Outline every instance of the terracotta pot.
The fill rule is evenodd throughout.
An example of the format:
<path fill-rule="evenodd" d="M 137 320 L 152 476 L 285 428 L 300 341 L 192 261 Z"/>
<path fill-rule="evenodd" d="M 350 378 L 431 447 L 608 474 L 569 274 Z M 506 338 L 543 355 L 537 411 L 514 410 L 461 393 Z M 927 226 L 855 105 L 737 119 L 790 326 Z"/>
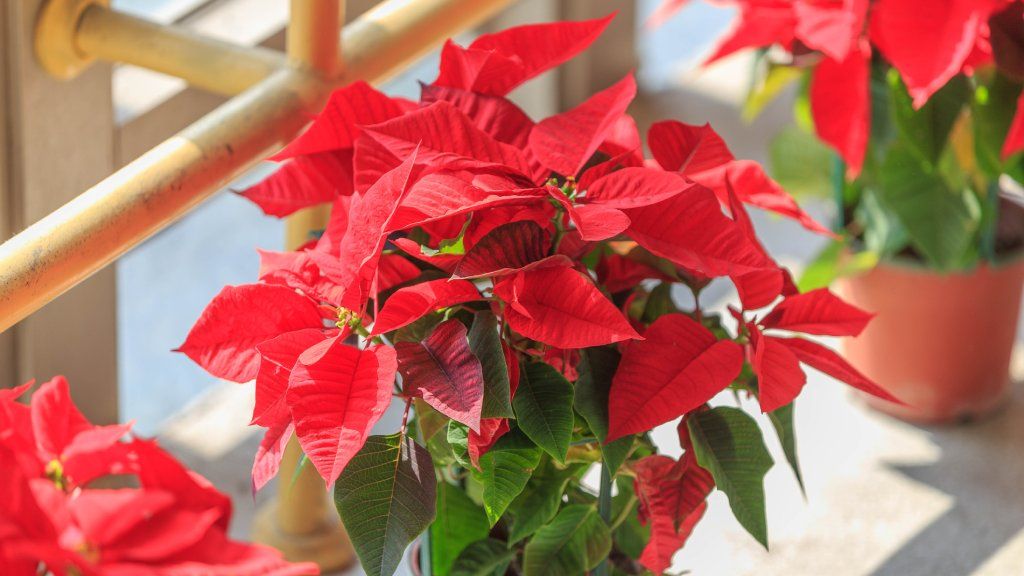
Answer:
<path fill-rule="evenodd" d="M 1002 266 L 982 267 L 967 273 L 943 274 L 907 264 L 884 263 L 865 274 L 843 280 L 840 289 L 850 302 L 877 315 L 860 337 L 844 341 L 846 357 L 856 367 L 909 405 L 901 406 L 871 398 L 867 402 L 876 409 L 907 420 L 925 423 L 944 423 L 973 419 L 996 408 L 1005 397 L 1009 382 L 1009 364 L 1016 333 L 1024 276 L 1024 259 Z"/>

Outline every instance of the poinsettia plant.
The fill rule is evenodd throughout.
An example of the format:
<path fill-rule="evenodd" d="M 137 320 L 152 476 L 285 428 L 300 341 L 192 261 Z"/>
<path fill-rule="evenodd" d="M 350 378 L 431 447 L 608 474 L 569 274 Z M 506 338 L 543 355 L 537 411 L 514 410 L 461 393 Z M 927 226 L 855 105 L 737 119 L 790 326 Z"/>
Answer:
<path fill-rule="evenodd" d="M 424 531 L 423 568 L 436 574 L 508 574 L 663 573 L 704 512 L 706 496 L 717 487 L 725 492 L 740 524 L 767 545 L 762 477 L 772 464 L 756 420 L 731 402 L 711 403 L 722 390 L 753 397 L 781 435 L 794 469 L 793 402 L 805 383 L 804 363 L 879 397 L 890 397 L 835 353 L 803 335 L 857 335 L 871 318 L 825 289 L 801 294 L 759 242 L 745 208 L 751 204 L 796 220 L 815 233 L 828 234 L 754 163 L 736 159 L 712 128 L 667 121 L 650 127 L 646 159 L 636 124 L 626 111 L 637 89 L 630 75 L 569 111 L 535 122 L 507 98 L 509 91 L 585 49 L 606 28 L 609 19 L 524 26 L 480 37 L 466 48 L 449 41 L 441 52 L 440 73 L 415 102 L 390 97 L 361 82 L 337 90 L 306 132 L 276 156 L 282 168 L 243 194 L 277 217 L 326 201 L 334 206 L 324 232 L 296 251 L 262 254 L 259 283 L 225 288 L 208 306 L 180 349 L 216 377 L 257 385 L 253 423 L 268 429 L 253 468 L 254 486 L 261 487 L 277 472 L 283 448 L 292 434 L 329 487 L 367 574 L 393 574 L 407 545 Z M 679 309 L 672 290 L 689 290 L 696 297 L 713 278 L 731 278 L 740 299 L 726 316 L 700 305 Z M 682 459 L 659 455 L 648 432 L 678 418 Z M 387 436 L 370 432 L 392 402 L 404 407 L 403 424 Z M 595 487 L 583 475 L 598 462 L 604 472 Z"/>
<path fill-rule="evenodd" d="M 837 186 L 838 223 L 865 253 L 885 259 L 911 257 L 939 270 L 961 269 L 996 260 L 1024 244 L 1020 232 L 1021 212 L 1017 206 L 999 198 L 1008 177 L 1024 182 L 1024 19 L 1024 2 L 1017 0 L 797 0 L 783 2 L 759 0 L 722 0 L 721 4 L 738 8 L 738 19 L 708 59 L 710 63 L 743 49 L 761 49 L 759 76 L 747 104 L 753 114 L 792 80 L 801 83 L 796 109 L 796 127 L 784 132 L 775 142 L 772 158 L 776 177 L 788 188 L 832 189 L 832 169 L 841 183 L 844 167 L 847 183 Z M 654 19 L 657 23 L 687 3 L 680 0 L 666 0 Z M 810 137 L 811 133 L 834 150 L 843 161 L 834 168 L 827 149 Z M 831 246 L 822 257 L 835 261 L 839 246 Z"/>
<path fill-rule="evenodd" d="M 89 422 L 73 404 L 65 378 L 57 377 L 36 389 L 29 405 L 17 402 L 35 383 L 0 391 L 0 468 L 3 472 L 3 488 L 0 492 L 0 572 L 6 576 L 35 576 L 42 574 L 88 576 L 150 575 L 157 576 L 291 576 L 320 573 L 314 564 L 288 564 L 274 549 L 232 541 L 226 535 L 231 516 L 231 501 L 204 478 L 187 469 L 153 441 L 131 436 L 131 424 L 98 426 Z"/>

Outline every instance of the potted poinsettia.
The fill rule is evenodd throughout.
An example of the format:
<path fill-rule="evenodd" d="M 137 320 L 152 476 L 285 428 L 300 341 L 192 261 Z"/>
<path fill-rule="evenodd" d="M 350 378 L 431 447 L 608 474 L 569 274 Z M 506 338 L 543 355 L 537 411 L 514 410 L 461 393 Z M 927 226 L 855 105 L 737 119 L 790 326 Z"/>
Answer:
<path fill-rule="evenodd" d="M 277 472 L 284 444 L 293 435 L 334 494 L 336 506 L 368 575 L 392 575 L 409 543 L 423 534 L 416 566 L 431 574 L 556 574 L 663 573 L 700 518 L 712 489 L 724 490 L 740 524 L 767 546 L 763 477 L 772 464 L 754 415 L 715 396 L 726 390 L 754 398 L 781 436 L 794 469 L 793 404 L 805 382 L 804 363 L 881 398 L 893 398 L 834 352 L 803 335 L 856 335 L 871 318 L 824 288 L 802 293 L 759 243 L 745 205 L 763 206 L 826 234 L 757 164 L 735 159 L 712 128 L 667 121 L 652 127 L 646 140 L 654 158 L 645 158 L 636 124 L 626 110 L 637 88 L 631 75 L 566 112 L 535 122 L 506 97 L 513 88 L 584 50 L 607 25 L 609 19 L 524 26 L 480 37 L 467 47 L 448 42 L 441 52 L 440 73 L 415 102 L 392 98 L 360 82 L 337 90 L 306 132 L 276 156 L 284 166 L 244 195 L 278 217 L 314 204 L 332 202 L 331 218 L 320 236 L 294 252 L 262 253 L 258 283 L 227 287 L 209 304 L 180 349 L 216 377 L 256 384 L 253 423 L 268 429 L 253 468 L 254 486 L 262 486 Z M 672 296 L 675 289 L 699 292 L 712 278 L 730 277 L 741 297 L 727 312 L 696 306 L 681 310 Z M 647 434 L 653 427 L 677 420 L 682 458 L 662 456 Z M 386 436 L 370 434 L 387 407 L 404 406 L 403 423 Z M 596 464 L 602 480 L 591 486 L 583 477 Z"/>
<path fill-rule="evenodd" d="M 788 81 L 802 82 L 796 106 L 797 126 L 784 132 L 773 146 L 774 173 L 787 189 L 828 189 L 836 179 L 837 223 L 848 242 L 827 247 L 802 286 L 811 286 L 844 269 L 854 273 L 844 281 L 845 294 L 855 303 L 880 317 L 861 337 L 844 343 L 852 362 L 910 405 L 875 404 L 879 408 L 912 420 L 953 421 L 982 414 L 998 404 L 1007 390 L 1009 361 L 1016 330 L 1024 269 L 1019 253 L 1024 239 L 1024 215 L 1008 194 L 1022 179 L 1024 140 L 1024 4 L 1018 0 L 982 0 L 935 2 L 924 0 L 869 0 L 769 2 L 729 0 L 722 3 L 740 8 L 737 22 L 710 57 L 711 62 L 745 48 L 763 48 L 759 78 L 748 102 L 748 112 L 759 108 Z M 657 18 L 662 19 L 686 2 L 666 1 Z M 836 152 L 841 160 L 837 166 L 813 135 Z"/>
<path fill-rule="evenodd" d="M 231 518 L 231 501 L 204 478 L 186 468 L 152 441 L 131 436 L 131 425 L 92 425 L 72 403 L 66 379 L 57 377 L 32 392 L 30 405 L 17 402 L 35 383 L 0 391 L 0 470 L 4 470 L 0 495 L 0 572 L 6 576 L 34 576 L 42 574 L 93 576 L 140 574 L 187 574 L 249 576 L 291 576 L 320 573 L 315 565 L 288 563 L 273 549 L 229 540 L 226 531 Z M 125 485 L 125 479 L 130 477 L 133 487 L 112 487 Z"/>

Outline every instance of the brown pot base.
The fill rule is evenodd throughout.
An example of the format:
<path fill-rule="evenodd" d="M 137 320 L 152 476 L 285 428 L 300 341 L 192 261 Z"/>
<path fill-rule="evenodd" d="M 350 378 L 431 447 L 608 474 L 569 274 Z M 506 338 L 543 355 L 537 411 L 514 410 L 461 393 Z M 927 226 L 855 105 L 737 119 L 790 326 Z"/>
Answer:
<path fill-rule="evenodd" d="M 864 275 L 844 279 L 840 290 L 851 303 L 877 315 L 861 336 L 844 340 L 845 355 L 853 365 L 908 405 L 902 406 L 871 398 L 866 402 L 877 410 L 910 422 L 932 424 L 952 424 L 980 419 L 997 410 L 1007 399 L 1010 358 L 1015 340 L 1024 274 L 1024 261 L 1001 267 L 982 267 L 968 273 L 942 274 L 921 268 L 884 263 Z"/>

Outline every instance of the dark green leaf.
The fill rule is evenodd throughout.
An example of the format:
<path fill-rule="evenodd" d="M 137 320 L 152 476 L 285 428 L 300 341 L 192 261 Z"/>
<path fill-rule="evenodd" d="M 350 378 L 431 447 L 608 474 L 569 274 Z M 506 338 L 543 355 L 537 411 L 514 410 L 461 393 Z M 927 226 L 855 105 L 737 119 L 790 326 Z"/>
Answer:
<path fill-rule="evenodd" d="M 891 258 L 906 249 L 910 241 L 909 235 L 896 214 L 883 207 L 873 189 L 868 188 L 863 191 L 855 212 L 855 217 L 864 229 L 863 240 L 867 251 L 876 254 L 881 258 Z"/>
<path fill-rule="evenodd" d="M 509 376 L 498 330 L 498 322 L 494 314 L 489 311 L 476 312 L 468 337 L 470 349 L 479 360 L 483 369 L 485 388 L 482 418 L 513 418 L 514 414 L 511 406 Z"/>
<path fill-rule="evenodd" d="M 447 576 L 460 553 L 471 543 L 487 537 L 489 530 L 489 524 L 485 512 L 458 487 L 443 481 L 437 490 L 437 516 L 430 529 L 431 560 L 434 576 Z"/>
<path fill-rule="evenodd" d="M 419 398 L 414 399 L 414 408 L 415 420 L 423 436 L 423 441 L 427 442 L 431 439 L 439 432 L 445 429 L 449 419 Z"/>
<path fill-rule="evenodd" d="M 434 313 L 430 313 L 418 319 L 410 324 L 396 330 L 392 338 L 393 342 L 420 342 L 428 337 L 436 326 L 442 322 L 444 318 L 443 314 Z"/>
<path fill-rule="evenodd" d="M 555 467 L 548 458 L 533 475 L 526 487 L 507 509 L 513 519 L 509 536 L 509 543 L 515 543 L 532 534 L 555 516 L 561 504 L 564 491 L 569 481 L 585 465 L 577 465 L 562 469 Z"/>
<path fill-rule="evenodd" d="M 767 548 L 767 533 L 763 479 L 766 473 L 773 466 L 773 461 L 764 444 L 760 429 L 755 421 L 740 409 L 729 407 L 717 407 L 689 418 L 688 426 L 698 464 L 712 473 L 718 488 L 726 494 L 735 517 L 748 532 Z"/>
<path fill-rule="evenodd" d="M 387 436 L 370 436 L 363 447 L 348 464 L 336 482 L 334 490 L 335 505 L 346 527 L 364 570 L 368 576 L 388 576 L 393 575 L 407 547 L 434 520 L 436 483 L 430 455 L 410 438 L 395 434 Z"/>
<path fill-rule="evenodd" d="M 537 467 L 541 457 L 541 450 L 518 430 L 513 430 L 502 437 L 495 446 L 480 458 L 480 480 L 483 485 L 482 497 L 489 522 L 493 526 L 504 513 L 510 504 L 521 492 Z"/>
<path fill-rule="evenodd" d="M 574 404 L 577 411 L 587 422 L 591 430 L 600 441 L 603 459 L 613 477 L 630 453 L 634 442 L 634 436 L 623 437 L 609 444 L 604 444 L 608 427 L 608 399 L 612 381 L 621 356 L 613 346 L 587 348 L 581 351 L 581 360 L 578 367 L 579 377 L 575 386 Z"/>
<path fill-rule="evenodd" d="M 574 420 L 573 407 L 573 387 L 554 367 L 542 362 L 531 362 L 523 364 L 520 380 L 513 403 L 519 427 L 530 439 L 560 462 L 564 462 L 571 439 Z"/>
<path fill-rule="evenodd" d="M 509 564 L 515 556 L 515 552 L 511 550 L 502 542 L 492 539 L 484 539 L 473 543 L 466 547 L 456 560 L 449 576 L 504 576 Z"/>
<path fill-rule="evenodd" d="M 1000 74 L 994 74 L 988 81 L 976 88 L 972 104 L 974 134 L 974 151 L 978 166 L 989 179 L 996 179 L 1004 170 L 1004 163 L 1001 157 L 1001 151 L 1016 109 L 1016 102 L 1021 90 L 1021 85 Z"/>
<path fill-rule="evenodd" d="M 616 548 L 631 558 L 638 559 L 649 541 L 650 537 L 650 526 L 641 525 L 637 511 L 638 501 L 633 490 L 633 480 L 625 477 L 619 477 L 617 481 L 618 493 L 613 499 L 613 518 L 623 518 L 622 522 L 617 526 L 614 532 L 614 539 Z"/>
<path fill-rule="evenodd" d="M 795 475 L 802 492 L 806 495 L 805 488 L 799 463 L 794 426 L 794 403 L 790 403 L 767 414 L 779 438 L 786 459 Z"/>
<path fill-rule="evenodd" d="M 644 308 L 641 316 L 641 320 L 646 323 L 652 323 L 660 317 L 666 314 L 678 312 L 679 311 L 673 300 L 671 295 L 673 284 L 670 282 L 663 282 L 654 287 L 645 299 Z"/>
<path fill-rule="evenodd" d="M 562 509 L 552 522 L 541 528 L 526 545 L 523 564 L 525 576 L 579 576 L 592 569 L 609 555 L 611 548 L 611 536 L 608 527 L 601 519 L 593 506 L 581 505 L 571 505 Z"/>
<path fill-rule="evenodd" d="M 905 228 L 913 246 L 936 268 L 949 269 L 963 264 L 974 245 L 974 236 L 977 230 L 980 217 L 976 199 L 972 199 L 969 192 L 950 189 L 934 168 L 922 162 L 903 146 L 895 145 L 889 150 L 881 176 L 881 185 L 875 192 L 884 207 L 896 215 Z"/>
<path fill-rule="evenodd" d="M 908 149 L 921 160 L 932 165 L 936 164 L 948 141 L 949 134 L 954 123 L 968 101 L 970 94 L 966 78 L 961 75 L 956 76 L 930 98 L 926 104 L 919 109 L 915 110 L 910 96 L 897 71 L 893 68 L 888 75 L 893 116 L 901 139 L 908 144 Z"/>

